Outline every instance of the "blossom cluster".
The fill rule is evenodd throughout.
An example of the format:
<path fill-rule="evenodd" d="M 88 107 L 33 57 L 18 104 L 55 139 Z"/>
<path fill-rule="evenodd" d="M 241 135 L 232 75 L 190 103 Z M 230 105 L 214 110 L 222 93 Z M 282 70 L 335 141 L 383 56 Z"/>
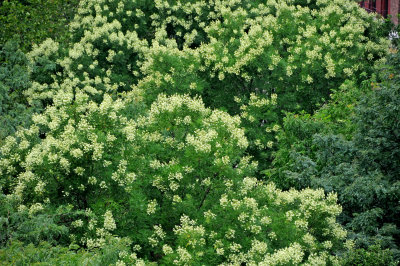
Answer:
<path fill-rule="evenodd" d="M 29 55 L 32 84 L 25 92 L 30 105 L 41 105 L 44 110 L 32 116 L 32 125 L 6 138 L 0 150 L 0 185 L 19 199 L 21 209 L 33 216 L 43 211 L 46 204 L 57 206 L 72 204 L 85 214 L 65 222 L 71 231 L 71 242 L 76 242 L 89 249 L 101 248 L 114 235 L 131 237 L 134 253 L 120 252 L 118 265 L 132 264 L 145 265 L 149 260 L 168 265 L 215 264 L 229 265 L 336 264 L 336 258 L 332 255 L 342 243 L 346 233 L 335 220 L 341 209 L 334 194 L 327 195 L 321 190 L 283 191 L 254 177 L 259 166 L 262 170 L 276 142 L 275 134 L 280 128 L 280 112 L 310 109 L 334 87 L 348 78 L 369 70 L 373 64 L 371 59 L 383 56 L 387 42 L 368 35 L 368 30 L 378 23 L 355 3 L 344 0 L 319 0 L 311 7 L 293 0 L 243 1 L 236 0 L 216 1 L 83 0 L 70 28 L 72 40 L 66 47 L 49 39 L 35 48 Z"/>
<path fill-rule="evenodd" d="M 221 193 L 219 203 L 212 206 L 204 212 L 204 216 L 196 219 L 185 215 L 181 216 L 179 225 L 175 226 L 174 231 L 178 245 L 163 244 L 162 249 L 164 256 L 162 262 L 167 264 L 182 265 L 212 262 L 223 265 L 239 265 L 245 263 L 251 265 L 263 264 L 268 265 L 297 264 L 313 265 L 320 263 L 324 264 L 331 263 L 336 265 L 340 262 L 335 256 L 331 255 L 331 250 L 346 237 L 346 233 L 335 221 L 335 217 L 341 210 L 336 201 L 336 195 L 332 194 L 325 196 L 322 190 L 315 191 L 311 190 L 283 192 L 271 184 L 266 185 L 254 178 L 245 178 L 243 182 L 239 182 L 240 192 L 228 189 L 225 193 Z M 325 240 L 329 235 L 329 240 Z"/>

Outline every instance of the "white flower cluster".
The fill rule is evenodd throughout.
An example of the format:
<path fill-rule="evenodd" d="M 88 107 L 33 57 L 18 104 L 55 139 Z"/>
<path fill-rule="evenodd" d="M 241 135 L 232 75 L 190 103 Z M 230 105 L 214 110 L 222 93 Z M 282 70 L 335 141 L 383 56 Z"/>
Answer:
<path fill-rule="evenodd" d="M 174 233 L 181 239 L 185 239 L 186 242 L 187 240 L 187 247 L 190 247 L 194 249 L 205 245 L 206 241 L 204 237 L 205 235 L 205 228 L 201 225 L 196 225 L 196 222 L 192 220 L 187 216 L 183 215 L 180 220 L 181 224 L 180 225 L 175 227 L 174 229 Z"/>
<path fill-rule="evenodd" d="M 149 243 L 153 248 L 157 246 L 161 240 L 162 241 L 165 238 L 166 234 L 163 230 L 161 226 L 157 225 L 154 225 L 154 231 L 152 235 L 148 238 Z"/>
<path fill-rule="evenodd" d="M 374 42 L 363 35 L 369 25 L 358 18 L 370 16 L 356 8 L 356 2 L 316 0 L 317 9 L 293 5 L 293 0 L 269 0 L 258 5 L 253 1 L 157 1 L 103 0 L 87 0 L 82 2 L 70 29 L 75 41 L 63 56 L 58 43 L 48 39 L 30 53 L 31 72 L 37 71 L 39 62 L 46 61 L 60 73 L 45 70 L 26 92 L 30 104 L 40 101 L 47 106 L 43 112 L 32 117 L 33 125 L 28 129 L 19 130 L 13 138 L 8 136 L 0 150 L 0 175 L 13 182 L 14 195 L 23 202 L 28 197 L 36 199 L 27 206 L 21 204 L 20 209 L 34 215 L 44 209 L 43 204 L 54 189 L 62 191 L 63 201 L 79 202 L 82 197 L 131 197 L 140 189 L 144 204 L 145 222 L 176 209 L 190 211 L 186 206 L 195 203 L 200 216 L 182 215 L 173 230 L 174 236 L 161 224 L 152 225 L 145 244 L 159 250 L 176 265 L 198 264 L 206 250 L 216 257 L 225 259 L 227 264 L 271 265 L 308 263 L 314 266 L 332 260 L 331 251 L 347 234 L 336 222 L 335 217 L 342 211 L 334 194 L 326 196 L 322 190 L 280 191 L 272 184 L 266 185 L 252 176 L 258 164 L 249 156 L 242 156 L 247 147 L 262 149 L 274 147 L 274 139 L 246 138 L 242 123 L 257 123 L 267 137 L 280 130 L 278 124 L 265 119 L 264 115 L 278 104 L 278 95 L 295 83 L 295 90 L 313 87 L 319 80 L 351 76 L 364 70 L 364 66 L 356 60 L 382 55 L 386 41 Z M 206 86 L 215 89 L 213 82 L 230 86 L 232 76 L 247 85 L 259 81 L 265 87 L 273 85 L 268 93 L 249 93 L 247 103 L 237 96 L 237 102 L 242 105 L 239 116 L 233 116 L 224 111 L 207 108 L 199 96 L 193 97 L 185 93 L 203 93 Z M 104 223 L 98 229 L 99 218 L 87 218 L 88 231 L 81 240 L 90 249 L 103 246 L 117 224 L 111 211 L 107 210 L 103 215 Z M 276 243 L 289 237 L 283 234 L 300 236 L 283 247 Z M 148 110 L 130 111 L 130 105 L 140 108 L 150 101 L 156 98 Z M 85 221 L 78 219 L 70 223 L 73 228 L 84 228 Z M 129 257 L 139 265 L 146 264 L 133 252 Z M 172 238 L 179 239 L 174 246 L 163 242 Z M 128 255 L 122 254 L 118 263 L 123 266 Z M 325 239 L 321 240 L 314 230 L 321 230 Z M 305 25 L 304 19 L 321 23 Z"/>
<path fill-rule="evenodd" d="M 107 231 L 112 231 L 116 229 L 116 225 L 112 215 L 112 212 L 108 210 L 104 215 L 104 229 L 109 230 Z"/>
<path fill-rule="evenodd" d="M 312 190 L 284 192 L 276 188 L 273 184 L 265 185 L 251 178 L 246 178 L 242 183 L 241 193 L 233 192 L 222 194 L 218 205 L 214 205 L 213 209 L 204 212 L 204 220 L 194 221 L 184 214 L 181 218 L 181 224 L 175 227 L 174 231 L 179 237 L 179 246 L 175 249 L 165 246 L 164 254 L 178 257 L 184 255 L 186 263 L 191 263 L 193 258 L 201 259 L 202 253 L 198 250 L 204 250 L 211 242 L 215 256 L 224 256 L 226 264 L 239 265 L 244 262 L 253 265 L 261 264 L 266 265 L 300 264 L 313 265 L 318 262 L 322 265 L 331 262 L 337 262 L 336 258 L 329 253 L 335 242 L 344 240 L 345 236 L 336 232 L 340 227 L 335 221 L 337 205 L 335 195 L 331 194 L 326 197 L 322 191 L 315 191 L 311 194 Z M 307 221 L 307 227 L 292 227 L 294 231 L 292 233 L 296 238 L 285 247 L 276 248 L 276 244 L 282 245 L 282 237 L 288 237 L 289 231 L 279 229 L 289 228 L 301 220 Z M 320 221 L 321 230 L 330 236 L 330 240 L 322 241 L 318 232 L 308 226 L 308 221 L 315 225 L 318 221 L 313 219 L 322 215 L 326 215 L 326 221 Z M 251 245 L 241 245 L 244 234 L 247 239 L 251 239 Z M 300 206 L 311 215 L 305 218 L 300 210 Z M 306 210 L 311 202 L 314 208 Z M 265 235 L 269 235 L 269 240 L 265 240 Z M 297 237 L 302 237 L 303 242 L 297 239 Z M 218 232 L 213 231 L 214 228 L 219 228 Z M 281 219 L 286 216 L 286 222 Z M 236 217 L 236 221 L 230 220 Z"/>
<path fill-rule="evenodd" d="M 150 215 L 155 213 L 156 211 L 157 205 L 158 205 L 156 200 L 153 200 L 149 201 L 149 202 L 147 206 L 147 214 Z"/>

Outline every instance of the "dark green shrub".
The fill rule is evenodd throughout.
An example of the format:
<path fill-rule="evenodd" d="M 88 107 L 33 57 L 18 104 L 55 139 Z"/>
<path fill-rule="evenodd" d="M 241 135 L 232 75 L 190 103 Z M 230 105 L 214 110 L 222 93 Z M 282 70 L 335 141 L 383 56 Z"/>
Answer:
<path fill-rule="evenodd" d="M 74 16 L 79 0 L 28 0 L 24 1 L 14 0 L 6 0 L 1 2 L 0 7 L 0 46 L 16 35 L 21 39 L 21 49 L 25 52 L 29 51 L 33 44 L 39 44 L 47 38 L 52 38 L 61 41 L 67 41 L 69 37 L 68 30 L 68 23 Z"/>
<path fill-rule="evenodd" d="M 357 145 L 362 151 L 363 155 L 362 162 L 363 166 L 367 169 L 378 169 L 384 174 L 394 181 L 400 181 L 399 173 L 400 169 L 400 87 L 399 78 L 395 77 L 393 82 L 382 83 L 376 87 L 374 93 L 362 100 L 356 110 L 357 115 L 355 120 L 358 130 L 355 136 L 355 141 Z M 400 72 L 394 72 L 394 75 L 399 75 Z"/>
<path fill-rule="evenodd" d="M 361 89 L 356 93 L 347 92 L 336 100 L 343 99 L 343 102 L 332 102 L 313 115 L 288 115 L 285 120 L 283 130 L 278 134 L 280 147 L 276 155 L 273 169 L 266 171 L 268 178 L 284 188 L 322 187 L 326 191 L 334 191 L 338 193 L 339 202 L 343 205 L 343 213 L 339 220 L 350 230 L 350 234 L 359 246 L 368 247 L 376 241 L 380 241 L 383 248 L 390 248 L 397 260 L 399 256 L 399 213 L 400 182 L 398 176 L 400 170 L 399 137 L 400 124 L 399 119 L 399 112 L 400 100 L 397 65 L 393 64 L 397 57 L 392 55 L 388 62 L 392 64 L 383 66 L 377 78 L 384 80 L 379 84 L 374 79 L 365 83 L 364 96 L 360 96 Z M 348 106 L 347 100 L 354 102 Z M 344 128 L 339 127 L 344 124 Z"/>
<path fill-rule="evenodd" d="M 32 244 L 36 245 L 43 241 L 46 241 L 51 244 L 54 245 L 65 243 L 68 239 L 69 231 L 67 227 L 60 222 L 67 217 L 72 217 L 76 215 L 71 212 L 71 208 L 63 208 L 61 207 L 55 211 L 46 207 L 39 207 L 29 210 L 24 206 L 22 206 L 17 198 L 11 195 L 5 195 L 1 192 L 0 197 L 0 249 L 15 241 L 20 241 L 26 244 L 32 243 Z"/>
<path fill-rule="evenodd" d="M 30 117 L 36 108 L 31 107 L 28 103 L 26 98 L 24 92 L 30 85 L 30 77 L 28 67 L 28 61 L 27 57 L 23 52 L 19 50 L 19 46 L 17 40 L 12 40 L 0 47 L 0 124 L 2 125 L 0 128 L 0 146 L 6 136 L 13 134 L 19 127 L 27 127 L 30 123 Z"/>
<path fill-rule="evenodd" d="M 360 88 L 351 81 L 347 81 L 338 89 L 333 91 L 328 102 L 322 106 L 315 114 L 311 115 L 304 112 L 299 114 L 287 113 L 283 121 L 282 130 L 278 131 L 277 138 L 278 142 L 276 144 L 278 148 L 273 157 L 272 167 L 264 172 L 266 173 L 268 180 L 273 181 L 281 188 L 288 189 L 292 187 L 301 189 L 310 185 L 309 177 L 315 174 L 314 171 L 316 156 L 315 152 L 317 151 L 314 144 L 313 137 L 316 134 L 342 134 L 345 140 L 349 140 L 353 138 L 356 127 L 351 119 L 354 115 L 354 109 L 360 98 L 371 90 L 366 81 Z"/>
<path fill-rule="evenodd" d="M 379 266 L 396 266 L 398 262 L 394 261 L 391 253 L 389 249 L 384 250 L 378 245 L 372 245 L 365 249 L 356 249 L 350 252 L 346 253 L 341 265 L 349 266 L 358 265 Z"/>
<path fill-rule="evenodd" d="M 129 240 L 125 239 L 111 238 L 103 248 L 90 251 L 78 249 L 78 251 L 73 244 L 68 247 L 66 247 L 59 245 L 55 246 L 45 242 L 41 242 L 37 245 L 30 244 L 26 245 L 18 241 L 14 241 L 5 248 L 0 250 L 0 265 L 65 265 L 69 266 L 90 265 L 109 265 L 116 264 L 130 253 Z"/>

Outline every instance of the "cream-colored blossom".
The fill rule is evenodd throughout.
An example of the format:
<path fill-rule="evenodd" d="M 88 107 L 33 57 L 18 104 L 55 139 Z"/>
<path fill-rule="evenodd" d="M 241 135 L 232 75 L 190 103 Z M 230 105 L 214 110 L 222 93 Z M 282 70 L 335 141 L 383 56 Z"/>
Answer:
<path fill-rule="evenodd" d="M 107 231 L 112 231 L 116 229 L 116 225 L 111 211 L 108 210 L 104 215 L 104 229 L 109 230 Z"/>

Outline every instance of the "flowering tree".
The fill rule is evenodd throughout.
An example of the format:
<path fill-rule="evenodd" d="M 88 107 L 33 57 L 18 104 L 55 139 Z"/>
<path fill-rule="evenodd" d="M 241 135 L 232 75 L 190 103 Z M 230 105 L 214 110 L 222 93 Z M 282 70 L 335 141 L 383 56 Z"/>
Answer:
<path fill-rule="evenodd" d="M 282 111 L 313 111 L 330 96 L 331 90 L 340 87 L 346 79 L 353 79 L 357 83 L 370 74 L 376 60 L 385 56 L 388 41 L 376 34 L 381 24 L 354 3 L 344 0 L 309 2 L 288 0 L 284 1 L 230 1 L 193 2 L 139 1 L 134 5 L 129 1 L 89 1 L 82 3 L 78 13 L 71 25 L 74 42 L 66 49 L 49 39 L 30 53 L 34 83 L 25 93 L 32 103 L 40 101 L 45 105 L 51 104 L 55 93 L 60 90 L 72 90 L 76 87 L 86 92 L 93 100 L 100 102 L 104 93 L 115 95 L 126 91 L 137 90 L 143 91 L 145 103 L 151 104 L 161 92 L 170 95 L 178 93 L 201 96 L 206 105 L 215 108 L 223 108 L 232 114 L 239 114 L 240 107 L 248 104 L 251 94 L 265 101 L 275 96 L 274 106 L 263 104 L 240 113 L 247 124 L 246 134 L 250 141 L 249 152 L 261 162 L 262 169 L 267 169 L 275 134 L 268 129 L 282 123 Z"/>
<path fill-rule="evenodd" d="M 24 92 L 30 104 L 41 105 L 45 110 L 32 116 L 32 125 L 6 138 L 0 150 L 0 185 L 17 203 L 16 212 L 28 214 L 31 220 L 43 213 L 65 208 L 76 212 L 57 222 L 68 228 L 68 242 L 94 252 L 104 249 L 122 237 L 130 238 L 122 244 L 133 246 L 133 251 L 118 253 L 119 264 L 155 262 L 167 264 L 300 264 L 337 264 L 339 259 L 333 255 L 342 247 L 346 233 L 335 220 L 341 210 L 333 193 L 326 195 L 322 190 L 284 191 L 255 178 L 266 166 L 265 159 L 274 145 L 274 133 L 280 129 L 281 111 L 313 110 L 318 102 L 347 78 L 369 72 L 374 60 L 384 55 L 385 41 L 374 38 L 371 33 L 380 25 L 354 3 L 345 4 L 345 0 L 325 1 L 216 1 L 90 1 L 83 1 L 71 26 L 72 43 L 60 44 L 50 39 L 35 47 L 28 55 L 32 85 Z"/>
<path fill-rule="evenodd" d="M 281 192 L 272 185 L 266 186 L 250 176 L 258 165 L 243 153 L 248 143 L 240 126 L 240 119 L 218 110 L 213 111 L 205 107 L 201 100 L 177 95 L 170 97 L 161 94 L 148 111 L 133 118 L 124 115 L 130 102 L 136 101 L 133 97 L 115 101 L 106 94 L 101 105 L 89 100 L 87 96 L 78 93 L 73 105 L 65 101 L 59 105 L 47 108 L 45 112 L 33 117 L 34 124 L 28 129 L 19 131 L 15 137 L 8 137 L 1 150 L 2 156 L 0 163 L 3 186 L 19 199 L 19 211 L 27 210 L 33 216 L 49 206 L 59 206 L 73 203 L 77 210 L 86 210 L 84 214 L 65 223 L 70 229 L 70 241 L 77 241 L 89 248 L 103 247 L 112 231 L 122 236 L 129 236 L 141 249 L 140 254 L 151 260 L 162 257 L 165 262 L 180 264 L 211 261 L 252 262 L 270 261 L 278 263 L 282 261 L 300 262 L 309 258 L 303 251 L 306 247 L 313 251 L 309 259 L 334 259 L 325 252 L 341 242 L 345 233 L 335 221 L 335 216 L 341 211 L 333 194 L 325 200 L 323 191 Z M 319 241 L 326 241 L 322 249 L 314 247 Z M 310 226 L 316 231 L 312 234 L 308 233 Z M 281 229 L 282 222 L 287 224 Z"/>

